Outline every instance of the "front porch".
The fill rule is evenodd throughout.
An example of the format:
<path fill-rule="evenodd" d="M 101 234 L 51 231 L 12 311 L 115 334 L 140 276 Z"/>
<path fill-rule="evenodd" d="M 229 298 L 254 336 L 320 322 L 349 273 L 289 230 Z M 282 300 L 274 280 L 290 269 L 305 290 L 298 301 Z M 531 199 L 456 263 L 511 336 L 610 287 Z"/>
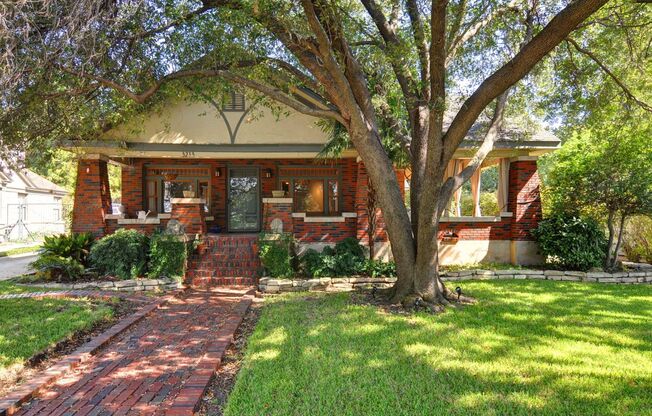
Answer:
<path fill-rule="evenodd" d="M 375 224 L 373 238 L 376 258 L 390 259 L 391 253 L 381 211 L 369 205 L 369 182 L 364 164 L 356 158 L 350 157 L 330 161 L 326 164 L 313 158 L 259 159 L 205 159 L 153 158 L 113 159 L 100 155 L 87 155 L 79 161 L 77 185 L 72 228 L 74 232 L 91 232 L 99 238 L 120 228 L 136 229 L 147 234 L 173 227 L 189 235 L 256 235 L 262 231 L 292 233 L 300 253 L 308 248 L 320 249 L 348 238 L 355 238 L 364 246 L 369 246 L 370 220 Z M 441 245 L 440 258 L 442 264 L 484 262 L 535 264 L 540 261 L 529 231 L 536 226 L 542 215 L 536 157 L 492 157 L 485 168 L 493 169 L 497 188 L 493 205 L 481 207 L 480 194 L 481 172 L 473 179 L 464 199 L 460 190 L 441 221 L 440 234 Z M 113 213 L 106 164 L 117 162 L 122 168 L 121 213 Z M 458 159 L 451 164 L 451 174 L 463 167 L 466 160 Z M 396 170 L 398 182 L 407 184 L 404 170 Z"/>

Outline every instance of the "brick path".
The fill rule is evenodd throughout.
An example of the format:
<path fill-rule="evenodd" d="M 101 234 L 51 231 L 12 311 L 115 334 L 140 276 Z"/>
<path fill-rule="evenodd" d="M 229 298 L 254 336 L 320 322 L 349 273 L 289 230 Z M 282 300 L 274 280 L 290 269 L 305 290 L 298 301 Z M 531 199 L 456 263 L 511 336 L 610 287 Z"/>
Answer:
<path fill-rule="evenodd" d="M 120 336 L 95 357 L 79 366 L 40 393 L 38 398 L 21 408 L 16 415 L 149 415 L 158 414 L 179 415 L 192 414 L 232 338 L 251 301 L 251 295 L 243 296 L 244 291 L 192 291 L 173 299 Z"/>

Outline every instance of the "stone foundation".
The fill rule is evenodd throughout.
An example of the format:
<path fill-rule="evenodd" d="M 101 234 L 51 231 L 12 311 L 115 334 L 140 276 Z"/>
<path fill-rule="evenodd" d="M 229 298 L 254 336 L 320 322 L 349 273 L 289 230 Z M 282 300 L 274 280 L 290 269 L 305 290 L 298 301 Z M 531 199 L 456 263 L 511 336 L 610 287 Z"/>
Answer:
<path fill-rule="evenodd" d="M 511 270 L 473 270 L 442 273 L 443 282 L 450 281 L 513 279 L 525 279 L 605 283 L 634 284 L 652 284 L 652 271 L 637 271 L 613 273 L 599 272 L 583 272 L 550 270 L 515 269 Z M 381 288 L 390 287 L 397 279 L 384 277 L 378 278 L 357 276 L 332 278 L 328 277 L 309 279 L 284 279 L 260 278 L 258 288 L 260 292 L 271 294 L 286 292 L 309 291 L 326 291 L 330 292 L 351 291 L 356 289 L 376 287 Z"/>

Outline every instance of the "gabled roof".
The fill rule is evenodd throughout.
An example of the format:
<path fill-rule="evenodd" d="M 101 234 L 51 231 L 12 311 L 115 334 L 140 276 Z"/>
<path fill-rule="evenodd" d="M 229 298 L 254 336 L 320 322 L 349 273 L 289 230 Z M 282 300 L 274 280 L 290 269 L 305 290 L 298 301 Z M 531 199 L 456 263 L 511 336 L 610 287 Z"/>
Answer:
<path fill-rule="evenodd" d="M 28 169 L 23 169 L 16 172 L 24 181 L 28 189 L 38 191 L 45 191 L 53 193 L 68 194 L 68 191 L 62 187 L 35 173 Z"/>

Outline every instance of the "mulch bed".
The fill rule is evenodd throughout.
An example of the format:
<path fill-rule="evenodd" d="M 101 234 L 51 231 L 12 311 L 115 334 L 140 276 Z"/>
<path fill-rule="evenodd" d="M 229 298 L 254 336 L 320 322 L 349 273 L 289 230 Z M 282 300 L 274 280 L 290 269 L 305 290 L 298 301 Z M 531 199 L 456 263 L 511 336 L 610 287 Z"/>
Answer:
<path fill-rule="evenodd" d="M 111 327 L 124 317 L 131 314 L 144 305 L 140 302 L 134 302 L 123 299 L 117 298 L 110 304 L 114 312 L 113 316 L 109 319 L 102 320 L 94 323 L 92 327 L 75 332 L 68 337 L 49 347 L 35 354 L 26 361 L 23 367 L 16 376 L 10 380 L 4 380 L 0 381 L 0 398 L 13 389 L 40 372 L 49 367 L 63 357 L 71 353 L 84 344 L 88 342 L 93 338 L 101 334 Z M 98 299 L 91 299 L 91 303 L 99 305 L 102 301 Z"/>
<path fill-rule="evenodd" d="M 202 404 L 196 415 L 222 416 L 224 407 L 227 401 L 229 395 L 235 383 L 237 375 L 240 369 L 248 338 L 252 333 L 259 318 L 262 306 L 262 302 L 253 302 L 247 312 L 234 336 L 235 340 L 227 350 L 220 366 L 212 380 L 202 400 Z"/>

